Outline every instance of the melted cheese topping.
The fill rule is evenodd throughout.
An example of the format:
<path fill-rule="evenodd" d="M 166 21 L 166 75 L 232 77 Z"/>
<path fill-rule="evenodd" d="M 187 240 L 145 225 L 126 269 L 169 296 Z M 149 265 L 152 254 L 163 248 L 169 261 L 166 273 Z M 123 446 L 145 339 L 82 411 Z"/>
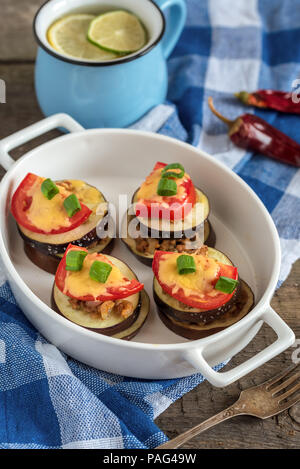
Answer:
<path fill-rule="evenodd" d="M 71 225 L 71 223 L 64 208 L 63 203 L 64 198 L 70 194 L 65 188 L 59 186 L 59 193 L 54 196 L 50 201 L 43 194 L 41 190 L 41 185 L 45 178 L 39 178 L 31 188 L 27 195 L 32 198 L 32 203 L 26 213 L 28 219 L 33 225 L 38 227 L 45 232 L 49 232 L 53 230 L 58 229 L 61 227 L 67 227 Z"/>
<path fill-rule="evenodd" d="M 118 267 L 117 267 L 112 263 L 103 255 L 95 253 L 86 256 L 83 263 L 83 268 L 78 272 L 67 271 L 67 275 L 65 280 L 65 284 L 63 294 L 68 293 L 75 297 L 82 297 L 90 295 L 96 298 L 101 295 L 106 293 L 107 288 L 112 287 L 119 287 L 121 286 L 125 288 L 130 282 L 130 280 L 126 279 Z M 108 263 L 113 267 L 106 282 L 102 283 L 96 281 L 90 278 L 89 271 L 91 266 L 95 260 Z"/>
<path fill-rule="evenodd" d="M 101 193 L 95 188 L 86 184 L 84 181 L 78 180 L 66 180 L 57 182 L 57 186 L 60 192 L 53 199 L 49 200 L 44 196 L 41 190 L 41 185 L 45 178 L 39 178 L 29 191 L 27 196 L 32 197 L 32 202 L 29 209 L 26 213 L 29 221 L 34 225 L 46 232 L 50 232 L 61 227 L 67 227 L 71 225 L 69 218 L 63 204 L 63 200 L 71 194 L 73 193 L 77 196 L 79 201 L 87 206 L 96 214 L 99 205 L 104 202 Z"/>
<path fill-rule="evenodd" d="M 220 293 L 214 289 L 214 282 L 218 276 L 220 268 L 218 263 L 216 260 L 200 254 L 192 255 L 196 265 L 196 272 L 193 273 L 180 275 L 177 269 L 177 258 L 182 254 L 178 253 L 173 253 L 175 254 L 162 256 L 159 263 L 159 271 L 158 273 L 160 281 L 167 286 L 172 288 L 172 293 L 176 294 L 180 288 L 183 290 L 185 296 L 189 296 L 196 292 L 199 297 L 203 297 L 208 294 L 212 297 Z"/>
<path fill-rule="evenodd" d="M 83 203 L 88 206 L 92 210 L 97 208 L 98 204 L 102 203 L 103 199 L 101 193 L 95 188 L 87 184 L 83 181 L 79 180 L 67 180 L 65 181 L 59 182 L 56 184 L 60 187 L 65 184 L 65 188 L 76 195 L 78 197 L 79 201 Z"/>
<path fill-rule="evenodd" d="M 157 190 L 158 184 L 161 178 L 161 174 L 164 168 L 159 168 L 151 173 L 146 179 L 144 183 L 141 186 L 137 194 L 137 199 L 139 203 L 145 200 L 150 200 L 155 202 L 162 203 L 164 198 L 165 197 L 157 195 Z M 188 174 L 184 174 L 183 178 L 177 179 L 173 179 L 177 185 L 177 194 L 173 197 L 180 198 L 185 198 L 186 194 L 186 190 L 182 182 L 187 182 L 189 178 Z M 179 172 L 175 168 L 174 172 Z"/>

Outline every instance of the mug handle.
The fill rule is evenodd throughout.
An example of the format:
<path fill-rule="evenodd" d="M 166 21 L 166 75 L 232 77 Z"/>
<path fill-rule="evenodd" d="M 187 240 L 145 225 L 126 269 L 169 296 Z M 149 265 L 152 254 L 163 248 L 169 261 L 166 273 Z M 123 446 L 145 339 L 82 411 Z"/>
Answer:
<path fill-rule="evenodd" d="M 187 12 L 185 0 L 156 0 L 157 4 L 164 13 L 166 9 L 170 9 L 170 15 L 166 24 L 166 30 L 162 42 L 163 53 L 165 58 L 167 59 L 171 53 L 175 46 L 183 29 L 185 23 Z"/>
<path fill-rule="evenodd" d="M 225 387 L 239 379 L 281 353 L 294 343 L 295 339 L 294 333 L 273 309 L 269 306 L 263 314 L 264 315 L 258 317 L 258 321 L 263 321 L 269 325 L 277 334 L 277 340 L 254 356 L 250 358 L 243 363 L 226 372 L 217 372 L 209 365 L 204 357 L 206 345 L 201 348 L 195 348 L 187 350 L 183 355 L 186 361 L 189 363 L 209 381 L 213 385 L 217 387 Z M 222 340 L 226 339 L 226 335 L 232 334 L 229 327 L 222 336 Z M 214 341 L 218 340 L 216 336 Z"/>

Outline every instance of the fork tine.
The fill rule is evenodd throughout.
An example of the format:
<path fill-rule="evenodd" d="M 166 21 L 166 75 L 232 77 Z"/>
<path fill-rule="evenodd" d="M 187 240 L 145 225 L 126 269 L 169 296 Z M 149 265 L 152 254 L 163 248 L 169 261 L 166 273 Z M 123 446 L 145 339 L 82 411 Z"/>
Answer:
<path fill-rule="evenodd" d="M 277 397 L 279 403 L 283 400 L 295 393 L 296 391 L 300 390 L 300 383 L 299 383 L 284 393 Z M 276 397 L 275 398 L 276 400 Z"/>
<path fill-rule="evenodd" d="M 282 379 L 292 371 L 298 367 L 299 365 L 300 364 L 295 365 L 293 364 L 282 372 L 277 375 L 264 383 L 266 387 L 266 390 L 270 390 L 269 389 L 272 385 L 276 383 Z"/>
<path fill-rule="evenodd" d="M 279 408 L 279 412 L 277 413 L 280 413 L 290 408 L 299 402 L 300 402 L 300 395 L 299 395 L 293 399 L 286 401 L 288 402 L 283 403 L 279 403 L 280 407 Z"/>
<path fill-rule="evenodd" d="M 278 386 L 272 389 L 271 391 L 273 396 L 283 389 L 287 388 L 290 384 L 291 384 L 297 379 L 300 377 L 300 371 L 299 371 L 286 380 Z"/>

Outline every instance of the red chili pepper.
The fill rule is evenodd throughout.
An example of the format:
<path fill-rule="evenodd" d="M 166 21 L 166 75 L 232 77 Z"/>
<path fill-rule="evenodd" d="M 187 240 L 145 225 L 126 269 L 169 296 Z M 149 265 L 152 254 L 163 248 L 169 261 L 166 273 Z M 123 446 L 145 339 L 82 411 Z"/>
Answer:
<path fill-rule="evenodd" d="M 223 116 L 214 108 L 212 98 L 209 98 L 208 101 L 211 111 L 219 118 L 229 126 L 229 137 L 236 145 L 244 149 L 256 151 L 269 157 L 294 166 L 300 167 L 300 145 L 285 134 L 269 124 L 258 116 L 251 114 L 244 114 L 233 120 L 229 120 Z"/>
<path fill-rule="evenodd" d="M 249 93 L 245 91 L 240 92 L 235 94 L 236 97 L 241 100 L 244 104 L 261 108 L 267 108 L 276 110 L 282 112 L 289 113 L 300 114 L 300 102 L 293 102 L 293 93 L 289 92 L 278 91 L 272 90 L 259 90 L 252 93 Z"/>

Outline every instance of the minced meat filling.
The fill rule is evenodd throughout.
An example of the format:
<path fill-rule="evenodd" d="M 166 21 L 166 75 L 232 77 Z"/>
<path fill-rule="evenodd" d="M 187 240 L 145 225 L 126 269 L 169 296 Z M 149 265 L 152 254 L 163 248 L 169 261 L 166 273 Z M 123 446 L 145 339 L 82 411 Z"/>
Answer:
<path fill-rule="evenodd" d="M 144 238 L 140 237 L 136 239 L 136 250 L 142 253 L 154 254 L 155 250 L 158 250 L 174 252 L 188 252 L 192 253 L 201 247 L 202 243 L 200 240 L 197 240 L 195 235 L 195 237 L 191 239 L 166 239 Z"/>
<path fill-rule="evenodd" d="M 155 249 L 159 249 L 159 243 L 157 239 L 147 238 L 142 238 L 140 237 L 135 240 L 136 242 L 136 247 L 139 252 L 154 254 Z"/>
<path fill-rule="evenodd" d="M 104 320 L 113 312 L 117 313 L 125 319 L 129 317 L 133 312 L 133 305 L 130 301 L 122 299 L 113 301 L 109 300 L 103 302 L 97 301 L 84 301 L 78 300 L 74 298 L 69 298 L 69 303 L 71 307 L 75 310 L 83 310 L 89 313 L 94 314 L 100 315 L 101 319 Z"/>

